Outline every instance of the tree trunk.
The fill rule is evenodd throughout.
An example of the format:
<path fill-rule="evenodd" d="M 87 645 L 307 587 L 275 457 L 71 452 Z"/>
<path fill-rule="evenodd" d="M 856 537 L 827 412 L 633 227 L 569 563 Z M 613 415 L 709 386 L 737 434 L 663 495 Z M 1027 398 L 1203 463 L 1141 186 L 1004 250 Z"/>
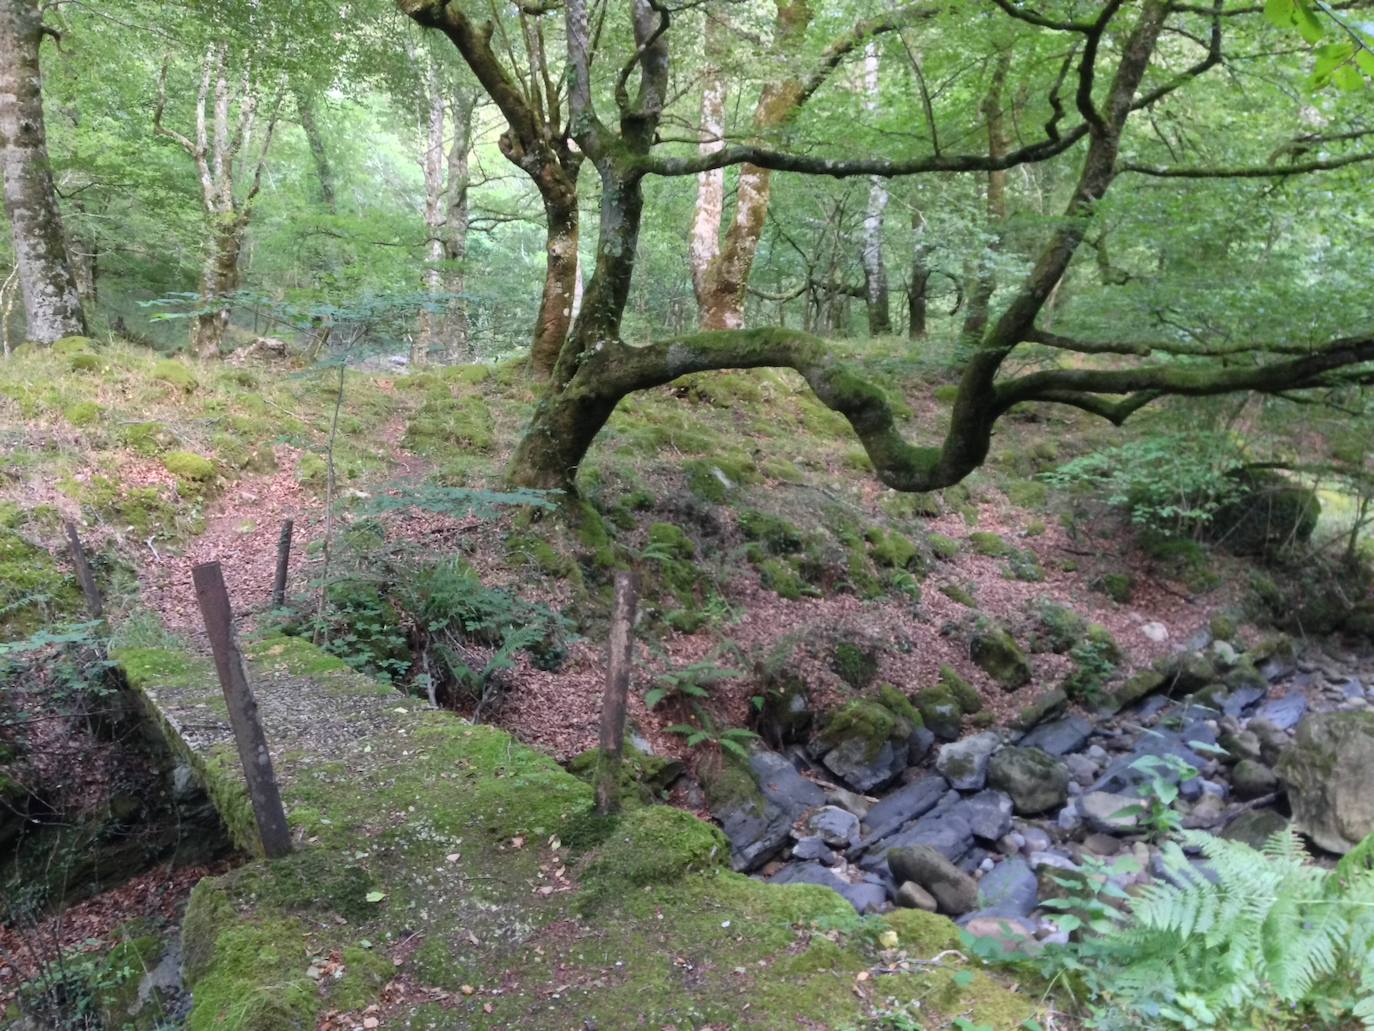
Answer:
<path fill-rule="evenodd" d="M 885 210 L 889 201 L 888 181 L 876 175 L 871 178 L 867 208 L 864 222 L 862 260 L 865 277 L 865 296 L 870 336 L 890 334 L 892 330 L 889 301 L 889 288 L 883 253 L 883 235 Z M 879 53 L 875 43 L 870 42 L 865 49 L 864 78 L 866 97 L 866 108 L 871 116 L 877 112 L 879 95 Z"/>
<path fill-rule="evenodd" d="M 907 292 L 908 308 L 908 339 L 914 341 L 924 340 L 927 335 L 928 286 L 931 273 L 929 258 L 932 249 L 925 239 L 926 221 L 919 209 L 913 209 L 911 224 L 913 244 L 911 276 Z"/>
<path fill-rule="evenodd" d="M 771 170 L 746 164 L 741 166 L 737 183 L 735 214 L 718 257 L 712 266 L 705 291 L 705 298 L 700 305 L 700 324 L 703 329 L 738 329 L 744 325 L 744 307 L 749 277 L 767 213 L 771 190 Z"/>
<path fill-rule="evenodd" d="M 549 181 L 552 177 L 545 174 L 540 181 L 546 217 L 546 273 L 531 352 L 532 370 L 541 379 L 547 379 L 552 375 L 571 326 L 577 279 L 577 261 L 579 234 L 579 219 L 575 182 Z"/>
<path fill-rule="evenodd" d="M 0 162 L 3 166 L 5 208 L 11 227 L 29 338 L 47 344 L 67 335 L 84 335 L 86 329 L 77 286 L 68 258 L 46 145 L 40 68 L 41 14 L 33 0 L 0 0 Z"/>
<path fill-rule="evenodd" d="M 210 251 L 205 263 L 201 291 L 202 312 L 194 321 L 191 344 L 193 350 L 199 359 L 214 359 L 220 356 L 231 313 L 228 298 L 238 287 L 239 270 L 238 265 L 246 223 L 230 214 L 221 216 L 211 235 Z"/>
<path fill-rule="evenodd" d="M 331 215 L 337 214 L 336 188 L 333 169 L 329 159 L 323 136 L 315 116 L 315 98 L 304 89 L 297 88 L 294 93 L 299 121 L 306 138 L 315 166 L 321 203 Z"/>
<path fill-rule="evenodd" d="M 466 284 L 464 263 L 466 259 L 469 221 L 468 194 L 470 177 L 469 166 L 473 116 L 479 94 L 473 89 L 463 88 L 456 91 L 449 104 L 449 112 L 453 127 L 453 137 L 448 154 L 446 206 L 443 236 L 444 258 L 443 290 L 447 296 L 447 314 L 444 327 L 447 359 L 451 362 L 471 359 L 470 323 L 465 294 Z"/>
<path fill-rule="evenodd" d="M 709 289 L 712 265 L 719 259 L 721 223 L 724 207 L 724 168 L 699 172 L 690 241 L 690 258 L 693 289 L 700 309 L 704 311 Z M 708 66 L 705 72 L 701 106 L 701 141 L 698 149 L 703 155 L 716 152 L 724 148 L 724 113 L 725 83 L 723 73 L 715 62 L 719 55 L 723 28 L 717 19 L 707 15 L 705 47 Z"/>

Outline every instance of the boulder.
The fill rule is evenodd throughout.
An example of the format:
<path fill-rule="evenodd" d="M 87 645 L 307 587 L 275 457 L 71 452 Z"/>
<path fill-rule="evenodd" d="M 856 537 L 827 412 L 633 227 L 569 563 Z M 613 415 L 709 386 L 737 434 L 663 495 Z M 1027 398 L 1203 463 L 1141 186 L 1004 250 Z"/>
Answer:
<path fill-rule="evenodd" d="M 1345 853 L 1374 831 L 1374 712 L 1359 710 L 1312 714 L 1299 723 L 1294 743 L 1280 757 L 1277 773 L 1287 787 L 1294 827 L 1328 852 Z"/>
<path fill-rule="evenodd" d="M 970 646 L 970 655 L 975 664 L 1008 691 L 1016 690 L 1031 680 L 1031 668 L 1025 654 L 1008 631 L 994 624 L 988 624 L 975 631 Z"/>
<path fill-rule="evenodd" d="M 1041 692 L 1008 723 L 1013 729 L 1028 731 L 1045 721 L 1059 717 L 1068 707 L 1068 696 L 1061 687 L 1054 687 Z"/>
<path fill-rule="evenodd" d="M 1093 732 L 1093 725 L 1081 717 L 1072 715 L 1050 722 L 1041 724 L 1022 737 L 1019 743 L 1022 747 L 1038 748 L 1054 756 L 1060 756 L 1079 751 L 1086 743 Z"/>
<path fill-rule="evenodd" d="M 997 864 L 978 882 L 978 906 L 991 914 L 1010 916 L 1027 916 L 1035 907 L 1038 900 L 1037 879 L 1028 862 L 1018 856 Z"/>
<path fill-rule="evenodd" d="M 1298 691 L 1292 691 L 1283 697 L 1271 700 L 1262 705 L 1255 713 L 1253 719 L 1264 721 L 1283 731 L 1291 730 L 1298 725 L 1308 708 L 1307 697 Z"/>
<path fill-rule="evenodd" d="M 1047 752 L 1037 748 L 1009 746 L 997 752 L 988 763 L 987 774 L 989 786 L 1008 794 L 1016 812 L 1021 815 L 1038 814 L 1063 804 L 1068 795 L 1069 773 L 1066 766 Z"/>
<path fill-rule="evenodd" d="M 985 790 L 960 800 L 950 811 L 965 819 L 975 837 L 988 842 L 995 842 L 1009 832 L 1011 827 L 1013 807 L 1011 799 L 1001 791 Z"/>
<path fill-rule="evenodd" d="M 1289 825 L 1289 821 L 1279 813 L 1271 809 L 1260 809 L 1243 812 L 1225 826 L 1220 835 L 1224 838 L 1243 842 L 1259 850 L 1274 834 L 1286 829 Z"/>
<path fill-rule="evenodd" d="M 972 829 L 964 814 L 956 808 L 938 810 L 929 813 L 898 833 L 886 838 L 874 850 L 873 855 L 881 860 L 890 849 L 917 846 L 930 846 L 952 862 L 956 862 L 966 854 L 973 845 L 974 839 Z M 866 856 L 859 864 L 865 868 L 876 864 L 871 856 Z"/>
<path fill-rule="evenodd" d="M 1078 799 L 1077 807 L 1084 820 L 1091 829 L 1102 832 L 1115 834 L 1128 833 L 1136 829 L 1140 822 L 1141 799 L 1133 796 L 1102 791 L 1087 792 Z"/>
<path fill-rule="evenodd" d="M 984 786 L 989 759 L 1002 743 L 1000 735 L 995 732 L 989 731 L 943 745 L 940 749 L 936 761 L 936 768 L 949 782 L 953 788 L 966 791 L 977 791 Z"/>
<path fill-rule="evenodd" d="M 1258 739 L 1260 752 L 1259 758 L 1267 764 L 1272 765 L 1278 762 L 1281 755 L 1287 750 L 1291 743 L 1291 739 L 1287 733 L 1266 720 L 1254 718 L 1247 725 L 1247 729 Z"/>
<path fill-rule="evenodd" d="M 1155 670 L 1145 670 L 1129 678 L 1111 694 L 1109 703 L 1106 707 L 1114 711 L 1118 711 L 1162 689 L 1166 683 L 1165 675 Z"/>
<path fill-rule="evenodd" d="M 957 700 L 945 685 L 936 685 L 917 692 L 913 699 L 913 703 L 920 714 L 926 728 L 938 739 L 944 741 L 952 741 L 958 738 L 962 728 L 963 713 Z"/>
<path fill-rule="evenodd" d="M 978 886 L 976 881 L 933 848 L 921 845 L 891 849 L 887 854 L 887 862 L 895 881 L 899 884 L 910 881 L 922 887 L 935 898 L 940 912 L 957 917 L 973 910 L 978 906 Z"/>
<path fill-rule="evenodd" d="M 840 857 L 818 836 L 806 836 L 798 839 L 792 849 L 791 856 L 793 860 L 802 860 L 817 861 L 826 866 L 836 866 Z"/>
<path fill-rule="evenodd" d="M 1242 800 L 1249 800 L 1273 793 L 1278 788 L 1278 778 L 1269 767 L 1253 759 L 1247 758 L 1238 762 L 1231 771 L 1231 781 L 1236 797 Z"/>
<path fill-rule="evenodd" d="M 1206 527 L 1212 537 L 1236 554 L 1269 554 L 1289 544 L 1306 542 L 1311 537 L 1321 511 L 1321 505 L 1315 491 L 1295 483 L 1281 474 L 1270 470 L 1243 469 L 1232 474 L 1237 496 L 1214 512 Z"/>
<path fill-rule="evenodd" d="M 826 753 L 822 761 L 828 769 L 858 791 L 867 792 L 879 789 L 894 780 L 907 765 L 907 747 L 896 747 L 892 741 L 886 740 L 875 746 L 860 736 L 848 738 Z"/>

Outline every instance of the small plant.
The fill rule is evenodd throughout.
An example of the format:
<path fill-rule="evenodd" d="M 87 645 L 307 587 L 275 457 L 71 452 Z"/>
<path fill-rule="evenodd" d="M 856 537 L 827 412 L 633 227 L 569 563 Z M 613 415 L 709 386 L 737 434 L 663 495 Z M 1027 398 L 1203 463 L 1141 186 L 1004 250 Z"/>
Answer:
<path fill-rule="evenodd" d="M 726 680 L 739 679 L 743 674 L 738 670 L 721 667 L 708 660 L 694 663 L 677 670 L 670 670 L 655 677 L 654 686 L 644 695 L 645 707 L 652 709 L 662 702 L 682 701 L 688 699 L 702 700 L 710 697 L 711 690 Z"/>
<path fill-rule="evenodd" d="M 1133 761 L 1130 767 L 1146 774 L 1147 779 L 1137 786 L 1137 792 L 1143 801 L 1129 810 L 1140 817 L 1143 825 L 1155 840 L 1170 837 L 1181 829 L 1181 817 L 1173 807 L 1180 794 L 1179 783 L 1196 778 L 1198 771 L 1177 755 L 1150 755 L 1146 754 Z"/>
<path fill-rule="evenodd" d="M 688 747 L 697 748 L 705 745 L 715 750 L 728 752 L 741 759 L 748 759 L 748 743 L 759 738 L 755 732 L 740 727 L 719 728 L 710 715 L 698 707 L 695 712 L 699 725 L 677 724 L 666 728 L 669 732 L 685 736 Z"/>
<path fill-rule="evenodd" d="M 1072 700 L 1091 703 L 1097 701 L 1106 683 L 1116 671 L 1115 646 L 1113 642 L 1093 637 L 1089 637 L 1079 641 L 1070 648 L 1068 654 L 1074 665 L 1064 682 L 1064 690 Z"/>

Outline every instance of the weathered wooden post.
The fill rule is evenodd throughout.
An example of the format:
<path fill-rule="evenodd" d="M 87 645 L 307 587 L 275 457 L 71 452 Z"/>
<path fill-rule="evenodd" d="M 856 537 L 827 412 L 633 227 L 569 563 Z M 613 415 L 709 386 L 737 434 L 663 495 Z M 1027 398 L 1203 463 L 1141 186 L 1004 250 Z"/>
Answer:
<path fill-rule="evenodd" d="M 270 859 L 291 852 L 291 839 L 265 737 L 248 677 L 246 665 L 237 645 L 232 625 L 232 613 L 219 561 L 193 566 L 193 581 L 212 649 L 217 672 L 226 701 L 237 748 L 243 768 L 264 854 Z"/>
<path fill-rule="evenodd" d="M 88 612 L 93 619 L 100 619 L 103 614 L 103 600 L 86 555 L 76 527 L 73 521 L 65 520 L 65 529 L 71 555 L 77 576 L 84 594 Z"/>
<path fill-rule="evenodd" d="M 278 542 L 276 569 L 271 601 L 272 608 L 279 608 L 284 605 L 287 582 L 289 560 L 292 540 L 293 526 L 293 519 L 288 518 L 283 521 Z"/>
<path fill-rule="evenodd" d="M 633 572 L 621 572 L 616 575 L 614 583 L 614 601 L 609 636 L 607 677 L 600 728 L 600 759 L 595 793 L 598 814 L 607 815 L 619 809 L 618 789 L 626 716 L 627 697 L 632 663 L 633 634 L 636 600 L 636 586 Z"/>

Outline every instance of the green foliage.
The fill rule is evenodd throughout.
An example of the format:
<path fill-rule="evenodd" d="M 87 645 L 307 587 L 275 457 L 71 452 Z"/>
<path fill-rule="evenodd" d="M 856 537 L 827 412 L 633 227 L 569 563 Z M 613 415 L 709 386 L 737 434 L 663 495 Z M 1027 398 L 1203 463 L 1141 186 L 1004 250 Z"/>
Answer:
<path fill-rule="evenodd" d="M 1198 777 L 1198 771 L 1178 756 L 1170 754 L 1162 755 L 1145 754 L 1130 765 L 1146 774 L 1146 779 L 1138 785 L 1137 792 L 1143 801 L 1133 810 L 1151 836 L 1157 839 L 1164 839 L 1177 833 L 1182 827 L 1181 815 L 1173 808 L 1180 795 L 1179 783 Z"/>
<path fill-rule="evenodd" d="M 737 669 L 722 667 L 708 660 L 692 663 L 679 669 L 669 670 L 655 677 L 654 686 L 645 693 L 644 701 L 647 708 L 652 709 L 663 702 L 680 702 L 686 700 L 703 700 L 710 697 L 712 689 L 728 680 L 738 679 L 744 675 Z"/>
<path fill-rule="evenodd" d="M 1060 490 L 1089 491 L 1110 505 L 1125 510 L 1134 524 L 1166 533 L 1181 534 L 1211 519 L 1214 513 L 1237 495 L 1239 486 L 1229 474 L 1242 467 L 1242 458 L 1229 438 L 1203 431 L 1152 435 L 1112 448 L 1092 452 L 1043 475 L 1045 480 Z"/>
<path fill-rule="evenodd" d="M 1264 12 L 1267 19 L 1281 29 L 1296 30 L 1305 42 L 1315 48 L 1316 61 L 1309 82 L 1311 89 L 1318 90 L 1333 84 L 1339 90 L 1349 92 L 1358 91 L 1366 85 L 1366 78 L 1374 80 L 1374 30 L 1368 22 L 1357 21 L 1319 0 L 1266 0 Z M 1337 38 L 1335 42 L 1324 42 L 1329 28 Z"/>
<path fill-rule="evenodd" d="M 720 727 L 709 713 L 698 707 L 695 711 L 697 724 L 675 724 L 666 728 L 669 732 L 683 736 L 689 748 L 705 747 L 719 752 L 727 752 L 741 759 L 747 758 L 750 743 L 759 737 L 756 733 L 745 728 L 735 727 Z"/>
<path fill-rule="evenodd" d="M 1332 870 L 1311 862 L 1294 831 L 1284 829 L 1259 849 L 1199 832 L 1182 832 L 1182 843 L 1166 843 L 1162 861 L 1167 874 L 1128 896 L 1110 879 L 1128 869 L 1086 867 L 1082 878 L 1063 879 L 1070 896 L 1046 904 L 1064 911 L 1056 920 L 1064 929 L 1081 933 L 1070 945 L 1048 947 L 1037 958 L 1013 960 L 1070 984 L 1096 1027 L 1110 1029 L 1149 1027 L 1191 1029 L 1223 1027 L 1350 1027 L 1355 1021 L 1374 1028 L 1374 878 L 1374 839 L 1367 839 Z M 986 957 L 996 959 L 997 945 L 986 941 L 965 943 Z M 1200 851 L 1207 873 L 1197 867 L 1184 848 Z"/>
<path fill-rule="evenodd" d="M 1075 701 L 1093 703 L 1100 701 L 1105 685 L 1114 673 L 1121 658 L 1120 650 L 1105 628 L 1096 626 L 1089 628 L 1088 635 L 1077 641 L 1069 648 L 1068 655 L 1074 666 L 1064 681 L 1063 687 L 1068 696 Z"/>

